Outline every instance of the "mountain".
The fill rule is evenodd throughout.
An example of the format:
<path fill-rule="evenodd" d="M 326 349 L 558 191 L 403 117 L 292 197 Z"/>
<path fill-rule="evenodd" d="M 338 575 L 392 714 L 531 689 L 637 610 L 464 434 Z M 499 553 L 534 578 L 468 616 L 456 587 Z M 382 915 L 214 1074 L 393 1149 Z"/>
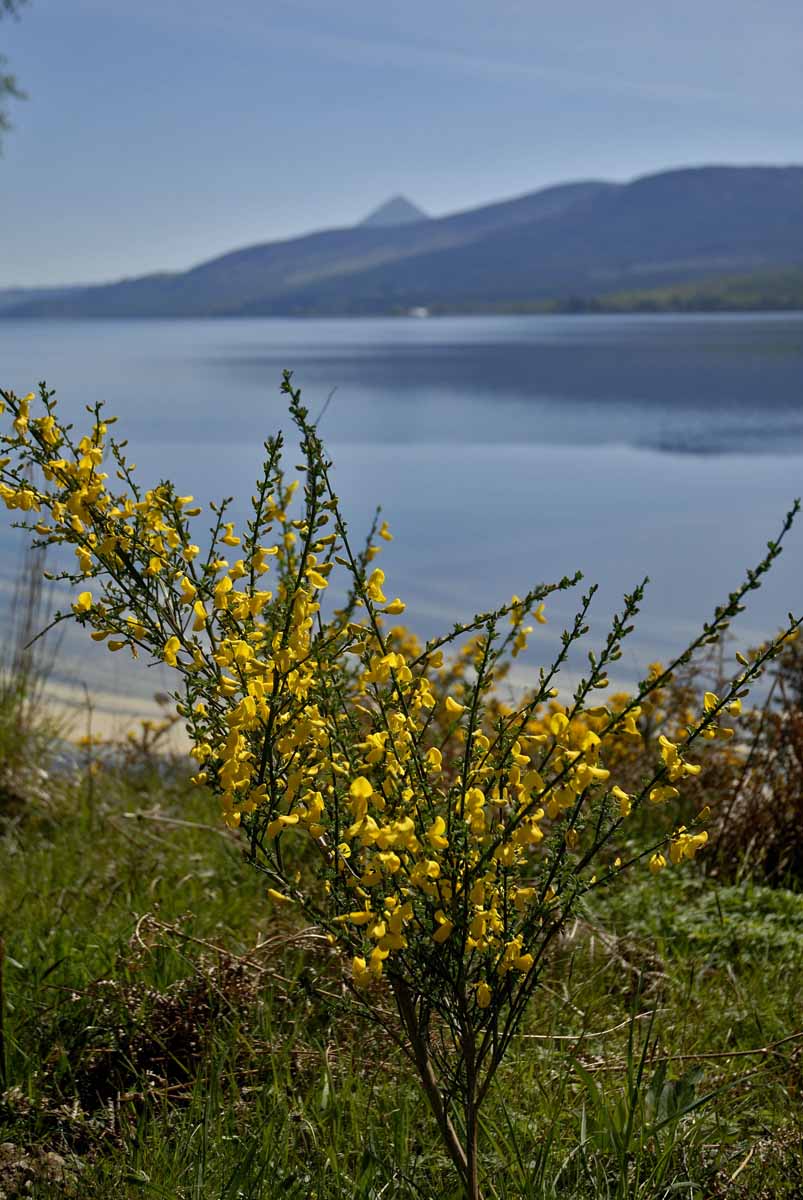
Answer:
<path fill-rule="evenodd" d="M 739 312 L 803 310 L 803 266 L 755 271 L 747 275 L 733 275 L 659 288 L 607 293 L 601 297 L 548 305 L 545 311 L 631 312 Z"/>
<path fill-rule="evenodd" d="M 70 285 L 61 287 L 24 288 L 20 287 L 6 288 L 0 288 L 0 316 L 9 310 L 29 305 L 34 302 L 45 300 L 61 299 L 68 294 L 85 290 L 86 285 Z"/>
<path fill-rule="evenodd" d="M 622 184 L 588 181 L 561 185 L 441 218 L 418 218 L 403 224 L 376 223 L 376 212 L 366 223 L 248 247 L 206 261 L 186 272 L 154 275 L 50 295 L 29 297 L 0 309 L 1 316 L 160 316 L 373 314 L 403 312 L 422 306 L 434 311 L 477 311 L 554 304 L 571 307 L 611 294 L 636 292 L 803 265 L 803 167 L 704 167 L 667 171 Z"/>
<path fill-rule="evenodd" d="M 27 301 L 0 315 L 35 316 L 182 316 L 235 315 L 275 304 L 280 312 L 283 296 L 293 297 L 291 312 L 298 310 L 301 295 L 300 311 L 314 311 L 315 305 L 307 293 L 324 283 L 350 279 L 378 267 L 399 263 L 415 255 L 465 246 L 497 230 L 510 229 L 548 218 L 588 199 L 611 185 L 593 182 L 562 185 L 448 217 L 392 227 L 353 227 L 327 230 L 291 239 L 247 247 L 205 262 L 185 273 L 157 274 L 91 287 L 64 296 Z M 343 311 L 343 298 L 339 300 L 334 311 Z"/>
<path fill-rule="evenodd" d="M 361 223 L 361 227 L 384 227 L 404 225 L 429 219 L 427 215 L 402 195 L 395 195 L 367 216 Z"/>

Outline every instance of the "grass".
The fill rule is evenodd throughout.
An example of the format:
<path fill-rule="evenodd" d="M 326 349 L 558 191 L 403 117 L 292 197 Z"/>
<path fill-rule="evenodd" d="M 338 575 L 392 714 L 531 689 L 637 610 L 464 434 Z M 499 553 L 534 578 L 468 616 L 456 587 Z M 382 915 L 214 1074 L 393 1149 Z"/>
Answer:
<path fill-rule="evenodd" d="M 236 838 L 218 825 L 212 801 L 187 787 L 181 765 L 167 769 L 145 755 L 137 765 L 84 763 L 5 812 L 0 847 L 0 932 L 4 941 L 0 1196 L 197 1199 L 456 1197 L 460 1192 L 437 1143 L 429 1114 L 397 1053 L 348 1009 L 337 960 L 322 939 L 294 928 L 270 902 L 258 875 L 246 868 Z M 803 1193 L 803 1057 L 799 997 L 803 992 L 803 897 L 780 889 L 703 883 L 697 865 L 653 879 L 649 875 L 602 899 L 570 930 L 551 960 L 516 1053 L 502 1070 L 484 1127 L 485 1197 L 739 1197 L 793 1198 Z"/>

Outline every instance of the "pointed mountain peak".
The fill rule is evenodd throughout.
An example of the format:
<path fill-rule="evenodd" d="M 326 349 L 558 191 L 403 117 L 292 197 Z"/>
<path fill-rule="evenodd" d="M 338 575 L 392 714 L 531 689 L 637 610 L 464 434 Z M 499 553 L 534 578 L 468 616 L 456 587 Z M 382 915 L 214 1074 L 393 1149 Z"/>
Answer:
<path fill-rule="evenodd" d="M 359 225 L 366 227 L 386 227 L 404 225 L 429 219 L 426 214 L 402 195 L 395 195 L 367 216 Z"/>

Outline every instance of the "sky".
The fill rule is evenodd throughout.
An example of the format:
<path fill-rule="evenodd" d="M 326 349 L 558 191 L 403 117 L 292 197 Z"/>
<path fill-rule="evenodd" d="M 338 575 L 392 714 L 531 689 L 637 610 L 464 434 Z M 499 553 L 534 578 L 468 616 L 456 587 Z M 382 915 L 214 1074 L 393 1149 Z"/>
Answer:
<path fill-rule="evenodd" d="M 433 216 L 585 177 L 624 180 L 678 165 L 803 163 L 803 4 L 798 0 L 561 0 L 339 0 L 29 0 L 18 21 L 0 21 L 0 50 L 30 98 L 14 105 L 0 163 L 0 287 L 103 281 L 159 270 L 179 270 L 236 247 L 354 223 L 394 193 L 402 192 Z"/>

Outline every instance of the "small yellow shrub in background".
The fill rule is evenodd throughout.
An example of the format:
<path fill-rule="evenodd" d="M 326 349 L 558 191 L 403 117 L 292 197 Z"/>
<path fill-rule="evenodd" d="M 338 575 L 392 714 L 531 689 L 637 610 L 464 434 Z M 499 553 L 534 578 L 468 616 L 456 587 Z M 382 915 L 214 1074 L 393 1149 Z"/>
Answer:
<path fill-rule="evenodd" d="M 11 424 L 1 461 L 0 495 L 40 541 L 72 554 L 60 577 L 77 588 L 70 616 L 113 652 L 141 654 L 175 668 L 177 709 L 191 739 L 196 781 L 217 795 L 227 824 L 237 827 L 274 903 L 296 905 L 343 953 L 354 998 L 391 1034 L 404 1039 L 445 1144 L 470 1198 L 480 1195 L 478 1113 L 538 983 L 546 952 L 584 896 L 640 863 L 655 873 L 693 858 L 707 841 L 705 808 L 680 824 L 670 816 L 684 786 L 702 770 L 695 756 L 709 744 L 730 740 L 747 686 L 798 630 L 799 619 L 742 665 L 723 688 L 668 720 L 658 709 L 673 673 L 701 646 L 717 642 L 779 553 L 797 504 L 764 559 L 673 664 L 654 668 L 633 695 L 609 695 L 608 676 L 638 611 L 644 584 L 627 596 L 607 638 L 568 700 L 557 690 L 569 653 L 585 638 L 593 587 L 582 599 L 555 660 L 516 705 L 501 703 L 498 686 L 555 592 L 570 589 L 580 577 L 543 585 L 422 645 L 394 621 L 405 609 L 374 560 L 389 530 L 376 522 L 364 549 L 354 548 L 330 482 L 330 463 L 288 372 L 282 386 L 301 439 L 301 478 L 287 483 L 281 467 L 282 438 L 269 438 L 247 525 L 237 530 L 225 502 L 214 507 L 211 540 L 197 533 L 200 508 L 168 481 L 143 489 L 99 406 L 80 441 L 59 421 L 54 396 L 42 387 L 40 398 L 1 393 Z M 634 849 L 626 831 L 645 807 L 667 813 L 662 827 Z M 388 991 L 396 1000 L 403 1036 L 388 1027 L 382 1000 Z"/>

